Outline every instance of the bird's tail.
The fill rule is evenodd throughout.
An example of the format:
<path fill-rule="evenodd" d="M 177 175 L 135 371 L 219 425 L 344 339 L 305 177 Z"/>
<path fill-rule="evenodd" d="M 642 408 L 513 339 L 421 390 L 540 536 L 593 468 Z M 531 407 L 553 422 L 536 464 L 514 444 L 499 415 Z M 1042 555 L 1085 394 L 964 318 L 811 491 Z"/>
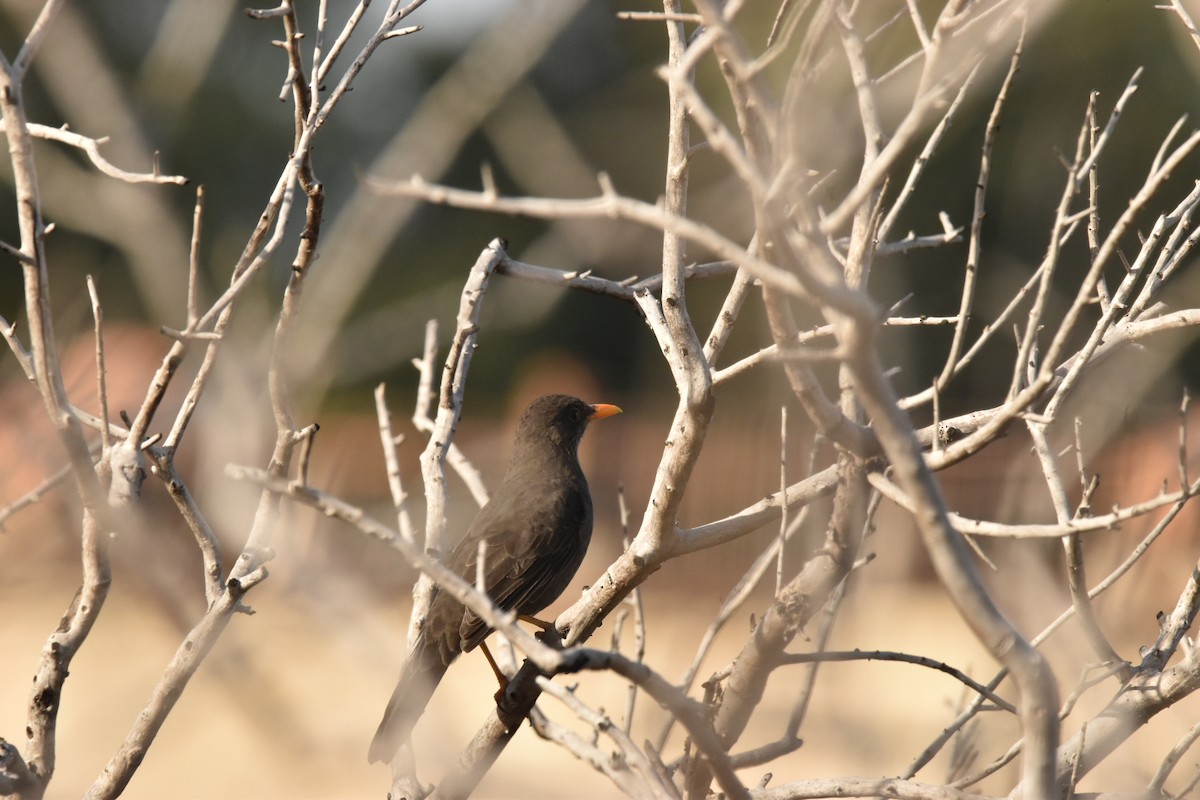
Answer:
<path fill-rule="evenodd" d="M 419 649 L 409 659 L 385 710 L 368 752 L 368 763 L 389 763 L 401 745 L 408 740 L 412 730 L 445 672 L 446 668 L 436 656 L 432 659 L 436 664 L 426 663 Z"/>

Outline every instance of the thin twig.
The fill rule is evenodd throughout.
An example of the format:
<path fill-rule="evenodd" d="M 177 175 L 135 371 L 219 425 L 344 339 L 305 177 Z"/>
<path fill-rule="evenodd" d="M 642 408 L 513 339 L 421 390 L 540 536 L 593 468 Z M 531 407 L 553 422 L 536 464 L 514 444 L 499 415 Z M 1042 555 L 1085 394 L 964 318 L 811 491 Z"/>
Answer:
<path fill-rule="evenodd" d="M 196 187 L 196 200 L 193 215 L 193 221 L 191 243 L 189 254 L 189 268 L 186 305 L 187 323 L 185 330 L 192 331 L 199 316 L 198 308 L 199 300 L 198 296 L 199 288 L 200 254 L 204 201 L 204 188 L 201 184 Z"/>
<path fill-rule="evenodd" d="M 151 457 L 155 467 L 152 471 L 164 484 L 178 511 L 194 537 L 202 556 L 205 592 L 207 604 L 210 609 L 225 590 L 225 575 L 222 560 L 220 541 L 203 514 L 183 478 L 179 475 L 167 450 L 151 449 Z"/>
<path fill-rule="evenodd" d="M 1147 785 L 1146 793 L 1147 797 L 1157 797 L 1163 794 L 1165 783 L 1171 772 L 1196 741 L 1200 739 L 1200 723 L 1192 726 L 1164 758 L 1156 772 Z"/>
<path fill-rule="evenodd" d="M 1132 669 L 1116 652 L 1102 630 L 1088 595 L 1084 561 L 1082 538 L 1079 532 L 1070 532 L 1063 539 L 1067 576 L 1067 584 L 1077 616 L 1084 633 L 1097 657 L 1106 663 L 1115 665 L 1124 681 L 1133 676 Z M 1068 504 L 1065 484 L 1047 439 L 1046 424 L 1029 420 L 1027 424 L 1051 497 L 1056 516 L 1060 523 L 1067 522 L 1073 517 Z"/>
<path fill-rule="evenodd" d="M 413 524 L 407 506 L 407 494 L 403 488 L 397 448 L 404 438 L 393 434 L 390 416 L 386 402 L 386 384 L 380 383 L 377 387 L 374 394 L 376 406 L 376 412 L 390 491 L 397 516 L 398 528 L 402 536 L 410 542 L 415 541 Z"/>
<path fill-rule="evenodd" d="M 1115 104 L 1108 121 L 1100 135 L 1092 144 L 1088 157 L 1076 170 L 1076 181 L 1082 181 L 1085 175 L 1090 172 L 1110 138 L 1129 98 L 1135 93 L 1138 87 L 1138 81 L 1144 71 L 1143 67 L 1138 67 L 1134 72 L 1122 93 Z"/>
<path fill-rule="evenodd" d="M 1044 523 L 1008 524 L 970 518 L 951 512 L 950 518 L 956 529 L 965 535 L 1020 539 L 1043 538 L 1059 538 L 1072 533 L 1094 533 L 1115 530 L 1124 522 L 1188 499 L 1200 490 L 1200 480 L 1191 486 L 1131 505 L 1120 507 L 1110 513 L 1082 518 L 1072 518 L 1064 522 Z M 873 473 L 870 479 L 873 486 L 891 500 L 904 508 L 912 510 L 916 506 L 894 483 L 878 473 Z"/>
<path fill-rule="evenodd" d="M 891 661 L 914 664 L 939 671 L 952 677 L 990 701 L 1003 710 L 1013 714 L 1017 713 L 1016 707 L 987 687 L 971 678 L 960 670 L 940 661 L 923 656 L 893 651 L 831 651 L 823 650 L 818 652 L 785 654 L 782 658 L 782 663 L 791 664 L 837 662 L 847 662 L 865 660 Z"/>
<path fill-rule="evenodd" d="M 1023 24 L 1021 35 L 1011 58 L 1009 69 L 995 100 L 985 128 L 978 176 L 976 185 L 963 287 L 961 294 L 959 312 L 954 334 L 944 365 L 934 384 L 934 392 L 944 391 L 960 367 L 960 357 L 971 318 L 980 265 L 981 231 L 985 213 L 986 193 L 991 173 L 992 153 L 1001 113 L 1013 80 L 1019 67 L 1025 40 L 1025 28 Z"/>
<path fill-rule="evenodd" d="M 35 487 L 0 509 L 0 531 L 4 530 L 5 523 L 12 517 L 22 510 L 37 503 L 53 490 L 57 488 L 72 475 L 72 467 L 66 464 Z"/>
<path fill-rule="evenodd" d="M 1191 495 L 1178 499 L 1124 560 L 1088 591 L 1088 597 L 1092 600 L 1110 589 L 1133 568 L 1155 542 L 1162 536 L 1184 507 Z M 942 733 L 914 760 L 903 774 L 910 777 L 920 771 L 940 750 L 951 737 L 979 712 L 983 698 L 978 698 L 965 708 L 954 721 L 943 729 Z M 1038 647 L 1075 615 L 1075 609 L 1073 605 L 1063 610 L 1056 618 L 1031 639 L 1032 644 Z M 1008 676 L 1007 670 L 1002 670 L 986 685 L 994 691 Z"/>
<path fill-rule="evenodd" d="M 56 128 L 31 122 L 28 126 L 29 132 L 33 137 L 67 144 L 83 151 L 98 170 L 108 176 L 129 184 L 169 184 L 182 186 L 189 183 L 189 179 L 183 176 L 160 174 L 156 169 L 149 173 L 140 173 L 125 171 L 115 166 L 101 155 L 99 147 L 107 141 L 107 137 L 96 139 L 86 137 L 63 128 Z M 4 120 L 0 120 L 0 131 L 7 131 Z"/>
<path fill-rule="evenodd" d="M 646 627 L 645 608 L 640 588 L 635 588 L 627 599 L 633 607 L 634 619 L 634 660 L 640 663 L 644 660 L 646 645 Z M 629 530 L 630 510 L 626 500 L 623 485 L 618 490 L 619 513 L 623 544 L 627 549 L 630 543 Z M 624 730 L 626 734 L 631 734 L 638 690 L 637 684 L 630 681 L 624 717 Z"/>
<path fill-rule="evenodd" d="M 107 454 L 111 447 L 111 438 L 107 423 L 109 419 L 108 399 L 103 332 L 103 311 L 93 277 L 89 274 L 85 277 L 91 304 L 94 326 L 97 389 L 100 411 L 100 418 L 104 423 L 101 428 L 102 453 Z"/>
<path fill-rule="evenodd" d="M 584 746 L 578 736 L 559 729 L 555 738 L 578 755 L 592 763 L 593 767 L 611 778 L 626 796 L 637 798 L 677 798 L 678 794 L 671 783 L 664 780 L 644 753 L 634 744 L 627 731 L 615 724 L 606 716 L 583 703 L 572 689 L 566 688 L 540 675 L 536 681 L 542 691 L 557 699 L 594 730 L 605 734 L 619 749 L 611 755 L 602 753 L 594 746 Z M 547 718 L 543 717 L 542 731 L 550 729 Z"/>

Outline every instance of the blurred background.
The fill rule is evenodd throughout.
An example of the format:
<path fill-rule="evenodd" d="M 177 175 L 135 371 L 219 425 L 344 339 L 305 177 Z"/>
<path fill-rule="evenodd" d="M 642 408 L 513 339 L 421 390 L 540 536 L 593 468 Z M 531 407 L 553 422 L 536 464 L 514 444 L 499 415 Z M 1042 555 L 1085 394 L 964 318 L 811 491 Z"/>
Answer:
<path fill-rule="evenodd" d="M 391 520 L 371 389 L 386 380 L 407 488 L 419 496 L 421 438 L 410 422 L 426 321 L 437 319 L 445 347 L 469 265 L 494 236 L 507 238 L 514 259 L 619 279 L 659 272 L 660 236 L 619 222 L 546 222 L 427 206 L 366 191 L 360 176 L 410 177 L 478 189 L 484 162 L 507 194 L 590 197 L 604 171 L 622 193 L 652 201 L 663 191 L 666 88 L 653 72 L 666 58 L 662 24 L 617 19 L 617 10 L 656 10 L 654 3 L 430 0 L 410 18 L 425 29 L 382 46 L 322 132 L 313 164 L 328 193 L 319 259 L 310 275 L 291 375 L 298 424 L 321 423 L 310 481 Z M 39 53 L 25 91 L 30 120 L 104 138 L 103 153 L 122 169 L 187 175 L 190 188 L 131 186 L 101 175 L 75 150 L 40 141 L 36 150 L 45 216 L 57 226 L 49 241 L 55 319 L 69 392 L 77 405 L 96 410 L 90 312 L 84 280 L 93 274 L 105 307 L 111 409 L 134 411 L 168 344 L 157 326 L 182 328 L 194 186 L 203 184 L 202 297 L 218 296 L 290 152 L 293 112 L 279 99 L 286 69 L 277 22 L 252 20 L 226 0 L 95 0 L 63 7 Z M 273 577 L 250 598 L 258 615 L 235 620 L 184 696 L 125 795 L 132 798 L 370 797 L 384 794 L 386 771 L 365 765 L 365 751 L 401 660 L 412 572 L 393 551 L 292 507 L 274 540 Z M 1200 54 L 1176 18 L 1146 2 L 1066 0 L 1044 5 L 1028 39 L 995 146 L 977 316 L 992 318 L 1040 261 L 1090 91 L 1103 120 L 1137 68 L 1145 69 L 1101 167 L 1100 220 L 1111 225 L 1137 189 L 1173 123 L 1195 127 Z M 457 442 L 492 486 L 502 472 L 517 414 L 532 397 L 555 390 L 623 406 L 625 415 L 592 427 L 583 449 L 599 525 L 589 559 L 557 608 L 566 607 L 621 549 L 620 494 L 638 525 L 676 400 L 668 368 L 635 308 L 617 300 L 496 277 L 487 294 Z M 145 500 L 165 509 L 166 530 L 113 542 L 114 580 L 108 607 L 75 663 L 63 698 L 55 797 L 79 796 L 120 742 L 182 635 L 203 612 L 199 554 L 153 477 Z M 178 457 L 185 476 L 230 556 L 242 545 L 257 494 L 223 477 L 226 463 L 265 464 L 274 434 L 262 378 L 298 223 L 283 248 L 241 301 L 217 375 Z M 838 773 L 897 774 L 945 725 L 962 695 L 952 681 L 912 666 L 869 664 L 825 667 L 799 751 L 773 766 L 777 782 Z M 1179 334 L 1111 363 L 1082 393 L 1094 413 L 1086 442 L 1109 504 L 1147 498 L 1176 473 L 1174 416 L 1183 388 L 1200 382 L 1193 337 Z M 22 742 L 27 684 L 41 647 L 78 585 L 78 503 L 62 490 L 6 521 L 0 546 L 0 736 Z M 732 513 L 779 487 L 781 450 L 792 481 L 806 472 L 813 436 L 775 368 L 758 368 L 722 386 L 711 437 L 683 505 L 681 524 L 694 525 Z M 870 548 L 878 557 L 856 580 L 832 646 L 906 650 L 945 660 L 986 681 L 994 668 L 946 603 L 904 515 L 885 504 Z M 768 531 L 670 563 L 645 585 L 649 661 L 670 677 L 681 675 L 719 602 L 777 530 Z M 969 224 L 983 128 L 1010 53 L 997 51 L 937 153 L 895 232 L 939 233 L 938 212 Z M 1049 504 L 1023 441 L 1013 439 L 940 476 L 953 507 L 967 515 L 1012 522 L 1050 519 Z M 0 366 L 0 508 L 20 497 L 64 464 L 37 397 L 6 349 Z M 611 797 L 615 788 L 572 757 L 523 730 L 480 791 L 484 797 Z M 966 249 L 963 243 L 877 261 L 872 293 L 884 307 L 913 294 L 902 314 L 954 314 Z M 482 659 L 463 659 L 423 719 L 425 780 L 436 780 L 481 721 L 492 691 Z M 1179 542 L 1107 607 L 1126 658 L 1155 634 L 1154 612 L 1171 607 L 1197 555 L 1193 523 L 1181 519 Z M 1053 545 L 988 546 L 1005 569 L 988 577 L 1023 630 L 1035 633 L 1065 606 Z M 853 176 L 861 149 L 854 99 L 843 76 L 831 78 L 808 123 L 814 160 Z M 716 154 L 694 158 L 689 213 L 744 241 L 753 225 L 743 191 Z M 902 395 L 925 388 L 940 368 L 950 332 L 930 327 L 887 330 L 880 345 Z M 1011 375 L 1011 336 L 996 343 L 941 399 L 943 416 L 1000 403 Z M 1195 708 L 1168 711 L 1152 740 L 1136 739 L 1098 780 L 1142 786 Z M 11 59 L 42 5 L 40 0 L 0 0 L 0 51 Z M 720 639 L 700 677 L 730 660 L 771 595 L 764 586 Z M 722 363 L 730 363 L 769 342 L 759 306 L 748 302 Z M 702 336 L 710 328 L 729 283 L 724 279 L 689 284 L 689 310 Z M 13 260 L 0 257 L 0 315 L 24 328 L 21 273 Z M 1190 158 L 1141 220 L 1140 230 L 1190 190 L 1199 165 Z M 786 713 L 796 669 L 772 682 L 772 718 L 742 742 L 766 741 Z M 584 697 L 619 716 L 626 700 L 620 682 L 588 675 Z M 8 163 L 0 163 L 0 241 L 19 242 Z M 748 4 L 738 28 L 757 47 L 769 31 L 775 6 Z M 915 37 L 901 25 L 876 47 L 881 69 L 915 48 Z M 1069 686 L 1084 656 L 1070 631 L 1051 644 Z M 461 531 L 476 510 L 465 487 L 452 482 L 452 530 Z M 1127 550 L 1146 526 L 1129 525 L 1097 560 L 1097 572 Z M 1166 294 L 1173 309 L 1200 301 L 1190 270 Z M 1080 246 L 1065 257 L 1060 283 L 1072 292 L 1088 256 Z M 723 114 L 720 73 L 707 61 L 696 79 Z M 195 361 L 186 362 L 158 422 L 172 418 Z M 662 715 L 642 699 L 636 723 L 653 737 Z M 302 27 L 311 33 L 317 3 L 297 2 Z M 352 5 L 330 2 L 331 27 L 338 29 Z M 795 567 L 821 530 L 808 532 L 791 557 Z M 366 39 L 362 31 L 351 41 L 337 74 Z M 608 623 L 593 642 L 604 647 L 616 626 Z"/>

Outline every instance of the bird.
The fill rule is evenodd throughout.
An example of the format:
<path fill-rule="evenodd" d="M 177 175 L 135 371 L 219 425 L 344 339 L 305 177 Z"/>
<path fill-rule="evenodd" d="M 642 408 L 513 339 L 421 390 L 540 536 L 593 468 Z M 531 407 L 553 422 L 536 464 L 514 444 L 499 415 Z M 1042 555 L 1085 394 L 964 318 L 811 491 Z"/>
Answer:
<path fill-rule="evenodd" d="M 578 460 L 578 446 L 589 422 L 619 414 L 623 410 L 611 404 L 593 404 L 562 394 L 539 397 L 524 411 L 518 424 L 510 459 L 500 487 L 480 511 L 444 563 L 467 582 L 476 585 L 480 544 L 485 542 L 483 576 L 485 593 L 502 609 L 549 628 L 533 617 L 557 599 L 570 583 L 586 555 L 593 527 L 593 507 L 586 479 Z M 457 599 L 435 586 L 426 619 L 410 646 L 404 668 L 368 750 L 369 763 L 391 761 L 412 730 L 449 666 L 460 654 L 481 646 L 491 662 L 484 640 L 493 629 Z"/>

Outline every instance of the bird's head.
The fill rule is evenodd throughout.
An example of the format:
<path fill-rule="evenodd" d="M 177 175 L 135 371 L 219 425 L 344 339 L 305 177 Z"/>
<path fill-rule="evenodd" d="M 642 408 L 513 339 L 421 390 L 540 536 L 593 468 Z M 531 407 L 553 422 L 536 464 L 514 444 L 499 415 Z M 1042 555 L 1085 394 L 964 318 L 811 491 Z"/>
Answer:
<path fill-rule="evenodd" d="M 518 426 L 517 442 L 547 441 L 574 453 L 589 422 L 622 413 L 620 407 L 608 404 L 589 404 L 579 399 L 565 395 L 549 395 L 540 398 L 532 403 L 523 414 Z"/>

